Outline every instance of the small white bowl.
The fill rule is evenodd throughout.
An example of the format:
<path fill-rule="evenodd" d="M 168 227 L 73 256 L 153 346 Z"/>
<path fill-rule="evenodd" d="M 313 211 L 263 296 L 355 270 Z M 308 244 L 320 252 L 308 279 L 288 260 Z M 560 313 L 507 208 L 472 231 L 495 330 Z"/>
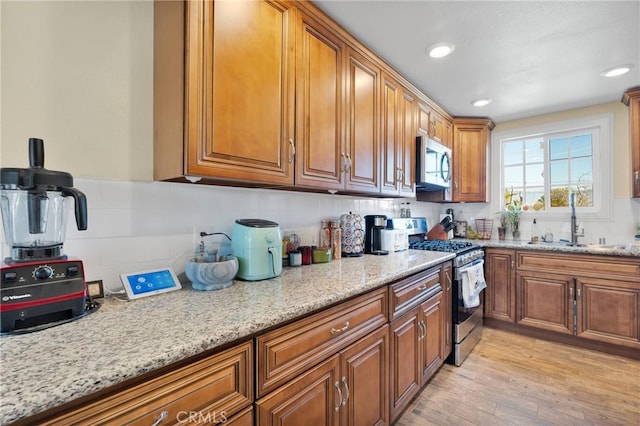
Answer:
<path fill-rule="evenodd" d="M 185 266 L 185 273 L 187 277 L 192 283 L 193 290 L 216 290 L 226 288 L 232 285 L 233 280 L 237 274 L 239 266 L 237 258 L 232 256 L 227 256 L 225 260 L 217 262 L 200 262 L 188 261 Z"/>

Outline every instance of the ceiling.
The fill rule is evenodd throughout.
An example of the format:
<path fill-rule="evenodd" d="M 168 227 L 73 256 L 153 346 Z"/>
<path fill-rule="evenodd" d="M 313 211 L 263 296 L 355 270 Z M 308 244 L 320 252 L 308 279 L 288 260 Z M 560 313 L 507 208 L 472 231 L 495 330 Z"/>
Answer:
<path fill-rule="evenodd" d="M 314 0 L 315 4 L 381 57 L 453 116 L 488 116 L 498 123 L 515 119 L 608 102 L 620 101 L 624 91 L 640 84 L 640 1 L 382 1 Z M 434 59 L 425 54 L 427 47 L 440 42 L 449 42 L 455 45 L 453 53 L 444 58 Z M 630 72 L 616 78 L 605 78 L 600 75 L 604 70 L 621 64 L 634 64 Z M 480 108 L 470 105 L 477 98 L 492 98 L 492 103 Z"/>

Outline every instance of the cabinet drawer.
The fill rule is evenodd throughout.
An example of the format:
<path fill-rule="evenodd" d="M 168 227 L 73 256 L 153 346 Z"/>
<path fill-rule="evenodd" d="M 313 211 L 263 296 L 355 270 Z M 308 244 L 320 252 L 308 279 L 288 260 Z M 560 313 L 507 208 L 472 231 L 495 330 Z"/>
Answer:
<path fill-rule="evenodd" d="M 258 337 L 256 342 L 257 362 L 257 393 L 259 398 L 282 384 L 298 375 L 318 362 L 338 351 L 348 344 L 373 331 L 388 321 L 388 304 L 387 287 L 380 289 L 341 304 Z"/>
<path fill-rule="evenodd" d="M 522 270 L 552 272 L 559 272 L 565 274 L 569 271 L 577 276 L 586 276 L 607 278 L 613 276 L 640 280 L 640 258 L 628 258 L 611 256 L 587 255 L 573 255 L 558 253 L 536 253 L 524 251 L 517 251 L 517 269 Z"/>
<path fill-rule="evenodd" d="M 42 424 L 53 425 L 87 424 L 96 425 L 130 424 L 151 425 L 161 417 L 166 419 L 161 424 L 187 424 L 203 422 L 220 422 L 222 418 L 228 418 L 253 402 L 253 364 L 252 341 L 240 345 L 117 393 L 89 403 Z"/>
<path fill-rule="evenodd" d="M 440 276 L 440 267 L 435 267 L 402 280 L 390 286 L 390 306 L 391 320 L 395 319 L 407 312 L 425 299 L 425 295 L 429 296 L 436 293 L 441 289 Z"/>

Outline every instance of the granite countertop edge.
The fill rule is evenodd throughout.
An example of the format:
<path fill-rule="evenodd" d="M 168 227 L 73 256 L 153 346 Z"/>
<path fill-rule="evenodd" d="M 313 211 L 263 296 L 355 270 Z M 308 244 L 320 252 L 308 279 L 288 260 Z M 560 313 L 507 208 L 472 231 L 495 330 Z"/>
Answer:
<path fill-rule="evenodd" d="M 498 240 L 492 239 L 490 240 L 463 240 L 473 242 L 483 247 L 490 248 L 499 248 L 525 250 L 551 252 L 573 254 L 583 254 L 600 255 L 618 257 L 640 257 L 640 243 L 632 244 L 599 245 L 593 244 L 586 244 L 579 246 L 570 246 L 564 242 L 544 243 L 546 242 L 531 243 L 526 241 L 508 240 Z"/>
<path fill-rule="evenodd" d="M 110 387 L 125 381 L 219 347 L 249 338 L 263 331 L 383 286 L 456 257 L 450 253 L 409 250 L 384 256 L 365 256 L 294 268 L 284 268 L 282 276 L 269 280 L 254 282 L 235 281 L 228 289 L 206 292 L 194 291 L 188 286 L 179 291 L 129 302 L 106 298 L 98 311 L 76 321 L 33 333 L 0 337 L 0 357 L 2 368 L 0 383 L 0 425 L 16 421 Z M 29 363 L 14 362 L 28 356 Z"/>

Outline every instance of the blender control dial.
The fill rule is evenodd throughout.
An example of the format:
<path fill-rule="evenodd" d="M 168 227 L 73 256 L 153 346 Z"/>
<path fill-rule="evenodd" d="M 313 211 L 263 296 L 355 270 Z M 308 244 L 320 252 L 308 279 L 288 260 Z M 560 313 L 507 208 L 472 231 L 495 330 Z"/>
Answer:
<path fill-rule="evenodd" d="M 51 266 L 47 265 L 43 265 L 39 266 L 34 269 L 32 274 L 35 279 L 47 279 L 53 276 L 54 270 Z"/>

